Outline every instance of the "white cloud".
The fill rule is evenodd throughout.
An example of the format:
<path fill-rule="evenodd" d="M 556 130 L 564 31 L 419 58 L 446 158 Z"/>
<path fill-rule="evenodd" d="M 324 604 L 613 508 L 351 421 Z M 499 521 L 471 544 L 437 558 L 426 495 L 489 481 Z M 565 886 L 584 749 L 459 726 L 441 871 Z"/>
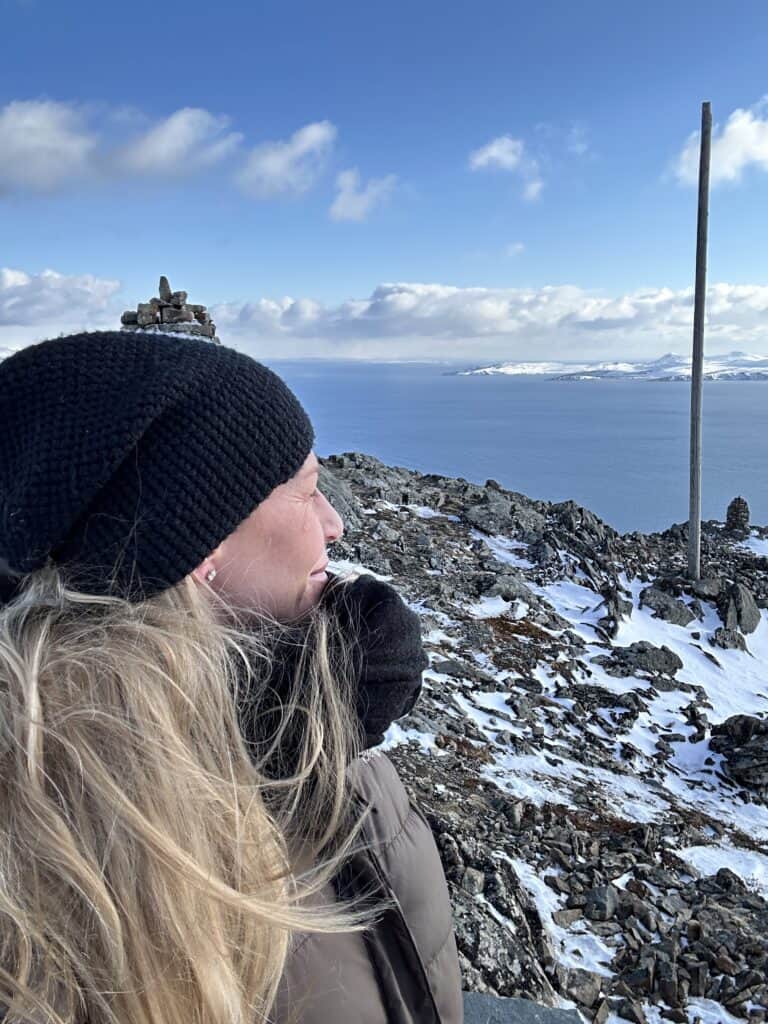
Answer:
<path fill-rule="evenodd" d="M 256 146 L 249 155 L 246 164 L 236 177 L 237 182 L 246 193 L 257 198 L 267 198 L 281 194 L 299 194 L 308 190 L 322 171 L 336 139 L 337 129 L 330 121 L 325 120 L 308 124 L 299 129 L 286 141 L 273 141 Z"/>
<path fill-rule="evenodd" d="M 25 327 L 48 324 L 53 330 L 74 325 L 79 326 L 117 324 L 119 315 L 113 311 L 112 302 L 120 288 L 120 282 L 88 275 L 64 275 L 51 270 L 45 270 L 38 274 L 30 274 L 18 269 L 0 268 L 0 327 Z"/>
<path fill-rule="evenodd" d="M 319 356 L 390 359 L 444 358 L 468 361 L 529 358 L 572 359 L 650 357 L 671 350 L 689 352 L 692 333 L 693 289 L 646 288 L 611 297 L 568 285 L 551 285 L 538 288 L 487 288 L 418 283 L 384 283 L 366 297 L 328 306 L 309 297 L 262 298 L 251 302 L 214 305 L 212 313 L 223 342 L 264 357 Z M 87 275 L 65 275 L 49 269 L 38 274 L 8 268 L 0 270 L 0 347 L 10 348 L 69 330 L 117 327 L 122 306 L 116 305 L 120 282 Z M 739 349 L 768 354 L 768 285 L 715 283 L 708 288 L 705 345 L 709 353 Z"/>
<path fill-rule="evenodd" d="M 397 180 L 396 176 L 391 174 L 379 179 L 373 178 L 362 188 L 358 168 L 352 168 L 338 174 L 336 181 L 338 193 L 329 211 L 330 219 L 341 220 L 364 221 L 375 206 L 385 200 L 392 193 Z"/>
<path fill-rule="evenodd" d="M 325 306 L 313 300 L 288 298 L 218 306 L 213 312 L 221 335 L 254 341 L 258 350 L 271 355 L 332 355 L 377 358 L 529 358 L 534 350 L 553 358 L 590 358 L 613 354 L 657 355 L 674 347 L 684 351 L 691 346 L 693 290 L 644 289 L 616 297 L 601 296 L 567 284 L 530 289 L 462 288 L 436 284 L 399 283 L 379 285 L 368 298 L 351 300 L 336 306 Z M 719 351 L 738 347 L 767 350 L 768 285 L 734 285 L 723 283 L 709 286 L 706 345 Z"/>
<path fill-rule="evenodd" d="M 214 115 L 203 109 L 186 107 L 178 110 L 129 143 L 118 157 L 119 166 L 125 171 L 141 174 L 177 174 L 212 165 L 232 155 L 244 137 L 241 133 L 227 131 L 230 122 L 228 117 Z"/>
<path fill-rule="evenodd" d="M 0 109 L 0 194 L 16 191 L 48 192 L 72 183 L 120 180 L 136 176 L 170 177 L 202 170 L 234 156 L 243 141 L 243 134 L 230 130 L 230 118 L 199 108 L 185 107 L 154 123 L 134 107 L 93 104 L 80 106 L 47 100 L 13 101 Z M 242 175 L 255 187 L 279 192 L 276 182 L 299 189 L 307 185 L 335 135 L 335 128 L 326 121 L 302 128 L 288 143 L 267 144 L 253 151 Z"/>
<path fill-rule="evenodd" d="M 73 105 L 45 100 L 12 101 L 0 110 L 0 194 L 20 189 L 43 192 L 53 190 L 69 180 L 88 175 L 97 144 L 97 137 L 85 126 L 83 114 Z"/>
<path fill-rule="evenodd" d="M 516 241 L 507 245 L 504 253 L 508 256 L 517 256 L 523 253 L 525 249 L 524 243 L 520 241 Z"/>
<path fill-rule="evenodd" d="M 469 163 L 472 170 L 491 167 L 506 170 L 514 170 L 520 167 L 525 147 L 523 141 L 504 134 L 498 137 L 470 154 Z"/>
<path fill-rule="evenodd" d="M 474 171 L 490 169 L 497 169 L 516 172 L 524 179 L 524 185 L 522 195 L 525 200 L 533 201 L 539 198 L 543 185 L 539 172 L 538 161 L 527 155 L 524 141 L 507 135 L 503 135 L 493 139 L 484 146 L 471 152 L 469 158 L 469 168 Z"/>
<path fill-rule="evenodd" d="M 710 175 L 710 184 L 715 185 L 725 181 L 738 182 L 747 167 L 752 165 L 768 172 L 768 94 L 750 109 L 738 108 L 731 113 L 724 127 L 720 130 L 715 126 L 712 133 Z M 685 184 L 696 185 L 698 180 L 700 132 L 694 132 L 689 136 L 676 161 L 674 172 L 679 181 Z"/>

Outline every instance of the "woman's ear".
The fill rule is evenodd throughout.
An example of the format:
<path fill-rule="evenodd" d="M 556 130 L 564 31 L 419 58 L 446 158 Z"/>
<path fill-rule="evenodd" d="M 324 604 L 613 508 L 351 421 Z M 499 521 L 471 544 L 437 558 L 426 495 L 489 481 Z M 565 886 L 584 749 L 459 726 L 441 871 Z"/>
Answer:
<path fill-rule="evenodd" d="M 191 571 L 190 575 L 194 577 L 197 582 L 202 583 L 209 583 L 207 577 L 212 570 L 217 571 L 220 567 L 224 543 L 223 541 L 216 549 L 207 555 L 201 563 Z"/>

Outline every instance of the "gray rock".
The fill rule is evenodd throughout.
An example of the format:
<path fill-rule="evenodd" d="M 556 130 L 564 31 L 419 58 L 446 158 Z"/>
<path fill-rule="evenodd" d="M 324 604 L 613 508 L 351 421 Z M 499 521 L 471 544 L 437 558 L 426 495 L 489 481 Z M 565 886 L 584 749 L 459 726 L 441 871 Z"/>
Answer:
<path fill-rule="evenodd" d="M 483 872 L 471 867 L 466 867 L 461 880 L 461 885 L 464 890 L 472 895 L 477 895 L 483 893 L 485 886 L 485 876 Z"/>
<path fill-rule="evenodd" d="M 138 315 L 136 310 L 126 310 L 121 317 L 121 323 L 126 326 L 131 325 L 136 325 L 138 322 Z"/>
<path fill-rule="evenodd" d="M 631 1022 L 631 1024 L 647 1024 L 646 1018 L 641 1006 L 637 1001 L 629 999 L 624 999 L 619 1003 L 618 1010 L 619 1017 Z"/>
<path fill-rule="evenodd" d="M 618 586 L 610 582 L 603 585 L 600 590 L 606 612 L 601 618 L 598 623 L 608 634 L 612 638 L 617 635 L 621 621 L 625 617 L 631 617 L 633 609 L 632 601 L 623 595 Z"/>
<path fill-rule="evenodd" d="M 761 615 L 752 592 L 743 583 L 737 583 L 729 587 L 718 604 L 718 610 L 725 627 L 729 629 L 740 629 L 742 633 L 748 634 L 754 632 L 760 623 Z"/>
<path fill-rule="evenodd" d="M 593 661 L 604 666 L 609 674 L 618 677 L 628 677 L 640 672 L 656 675 L 674 676 L 683 666 L 682 660 L 672 651 L 664 645 L 658 647 L 647 641 L 638 641 L 626 647 L 616 647 L 610 656 L 596 656 Z"/>
<path fill-rule="evenodd" d="M 161 322 L 170 324 L 185 323 L 192 323 L 195 319 L 193 314 L 190 310 L 183 308 L 177 308 L 173 306 L 162 307 L 161 314 Z"/>
<path fill-rule="evenodd" d="M 619 903 L 618 892 L 615 886 L 609 884 L 588 890 L 585 894 L 584 916 L 594 921 L 607 921 L 613 918 L 618 908 Z"/>
<path fill-rule="evenodd" d="M 542 538 L 536 543 L 530 546 L 530 554 L 533 560 L 539 565 L 544 566 L 559 562 L 558 552 L 548 541 Z"/>
<path fill-rule="evenodd" d="M 557 972 L 564 993 L 582 1006 L 589 1008 L 595 1005 L 601 993 L 605 981 L 604 977 L 596 973 L 580 968 L 564 968 L 558 965 Z"/>
<path fill-rule="evenodd" d="M 536 597 L 527 585 L 522 577 L 513 573 L 505 573 L 498 576 L 493 584 L 482 592 L 488 596 L 499 596 L 508 601 L 521 600 L 531 605 L 538 603 Z"/>
<path fill-rule="evenodd" d="M 653 611 L 653 617 L 662 619 L 676 625 L 686 626 L 696 617 L 682 601 L 673 597 L 657 586 L 651 586 L 640 592 L 640 607 L 650 607 Z"/>
<path fill-rule="evenodd" d="M 465 992 L 463 996 L 464 1000 L 464 1024 L 581 1024 L 582 1019 L 577 1010 L 565 1010 L 546 1006 L 528 999 L 500 997 L 483 993 Z"/>
<path fill-rule="evenodd" d="M 486 533 L 493 534 L 508 530 L 511 507 L 510 500 L 493 491 L 485 492 L 482 501 L 469 507 L 464 513 L 464 517 L 467 522 Z"/>
<path fill-rule="evenodd" d="M 763 796 L 768 796 L 768 721 L 748 715 L 736 715 L 713 727 L 710 742 L 711 750 L 723 754 L 728 772 L 736 781 Z"/>
<path fill-rule="evenodd" d="M 721 588 L 721 582 L 719 578 L 705 577 L 691 582 L 691 590 L 697 597 L 705 599 L 715 598 L 719 595 Z"/>
<path fill-rule="evenodd" d="M 156 307 L 150 303 L 139 303 L 137 307 L 137 324 L 141 327 L 150 325 L 158 322 L 158 313 Z"/>
<path fill-rule="evenodd" d="M 571 908 L 554 911 L 552 917 L 554 923 L 561 927 L 568 927 L 576 921 L 579 920 L 585 916 L 582 908 Z"/>
<path fill-rule="evenodd" d="M 166 303 L 171 302 L 171 298 L 172 294 L 168 279 L 164 276 L 160 277 L 158 293 L 161 300 Z"/>

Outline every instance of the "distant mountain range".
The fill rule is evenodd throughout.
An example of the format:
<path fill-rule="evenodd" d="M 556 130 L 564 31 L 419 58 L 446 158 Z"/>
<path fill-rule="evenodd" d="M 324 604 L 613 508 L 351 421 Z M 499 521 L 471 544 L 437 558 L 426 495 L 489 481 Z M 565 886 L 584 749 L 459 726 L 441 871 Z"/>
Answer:
<path fill-rule="evenodd" d="M 459 375 L 488 375 L 537 376 L 559 381 L 624 380 L 661 381 L 690 381 L 692 357 L 669 353 L 655 360 L 642 362 L 601 362 L 576 364 L 568 362 L 506 362 L 455 372 Z M 704 358 L 704 380 L 768 381 L 768 356 L 736 352 Z"/>

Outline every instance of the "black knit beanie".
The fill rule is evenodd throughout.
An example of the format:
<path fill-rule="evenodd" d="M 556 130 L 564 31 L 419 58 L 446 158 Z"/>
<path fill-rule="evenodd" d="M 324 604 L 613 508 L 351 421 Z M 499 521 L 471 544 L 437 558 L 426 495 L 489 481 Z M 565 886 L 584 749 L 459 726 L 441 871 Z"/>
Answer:
<path fill-rule="evenodd" d="M 69 584 L 97 593 L 118 595 L 135 603 L 178 583 L 229 535 L 275 487 L 291 478 L 302 465 L 315 443 L 312 426 L 299 401 L 276 374 L 244 353 L 208 341 L 157 334 L 121 331 L 84 333 L 45 341 L 22 349 L 0 362 L 0 567 L 25 574 L 52 562 L 66 568 Z"/>

